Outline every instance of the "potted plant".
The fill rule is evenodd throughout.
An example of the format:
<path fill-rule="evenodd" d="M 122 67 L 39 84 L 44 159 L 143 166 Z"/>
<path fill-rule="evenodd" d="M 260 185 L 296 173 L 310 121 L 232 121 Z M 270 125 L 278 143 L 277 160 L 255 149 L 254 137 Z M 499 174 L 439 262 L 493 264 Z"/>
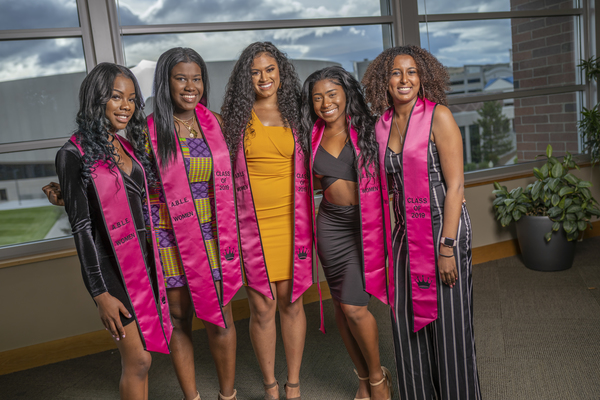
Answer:
<path fill-rule="evenodd" d="M 517 235 L 525 265 L 532 270 L 556 271 L 570 268 L 573 261 L 576 241 L 591 225 L 590 221 L 593 216 L 600 216 L 600 210 L 590 191 L 591 183 L 580 179 L 568 172 L 572 168 L 579 169 L 571 154 L 567 152 L 562 161 L 552 156 L 552 148 L 549 144 L 546 150 L 546 163 L 540 168 L 533 168 L 533 172 L 537 180 L 525 188 L 519 187 L 509 192 L 506 187 L 494 182 L 495 189 L 493 193 L 496 197 L 493 203 L 496 217 L 503 227 L 515 221 L 517 225 Z"/>

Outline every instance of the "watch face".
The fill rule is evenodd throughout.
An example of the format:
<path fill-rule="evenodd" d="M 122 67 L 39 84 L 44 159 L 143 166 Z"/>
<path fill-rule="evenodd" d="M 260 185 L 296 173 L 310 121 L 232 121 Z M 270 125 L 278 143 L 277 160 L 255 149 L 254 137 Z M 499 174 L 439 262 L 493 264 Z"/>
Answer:
<path fill-rule="evenodd" d="M 444 238 L 443 243 L 447 246 L 454 246 L 456 242 L 456 240 L 448 238 Z"/>

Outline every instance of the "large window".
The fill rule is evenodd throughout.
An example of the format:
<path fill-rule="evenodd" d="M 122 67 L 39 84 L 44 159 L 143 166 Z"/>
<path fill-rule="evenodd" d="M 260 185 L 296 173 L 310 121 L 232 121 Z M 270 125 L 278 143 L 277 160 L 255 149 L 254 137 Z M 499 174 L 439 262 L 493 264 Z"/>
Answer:
<path fill-rule="evenodd" d="M 505 166 L 535 160 L 536 156 L 543 154 L 547 145 L 551 144 L 556 155 L 563 155 L 566 151 L 577 153 L 582 151 L 577 126 L 585 87 L 581 81 L 581 71 L 576 66 L 585 55 L 582 36 L 586 34 L 583 24 L 583 10 L 573 1 L 506 0 L 489 2 L 463 1 L 450 5 L 446 2 L 421 0 L 419 4 L 420 22 L 419 28 L 421 45 L 431 51 L 448 69 L 450 76 L 449 100 L 455 118 L 463 134 L 465 154 L 465 172 Z"/>
<path fill-rule="evenodd" d="M 63 208 L 51 206 L 41 190 L 42 186 L 52 180 L 57 181 L 54 164 L 57 147 L 69 137 L 75 128 L 74 119 L 77 108 L 79 87 L 85 75 L 86 67 L 83 45 L 83 34 L 79 21 L 76 0 L 48 0 L 44 1 L 26 0 L 17 2 L 2 0 L 0 16 L 0 81 L 0 192 L 0 247 L 54 238 L 70 236 L 70 229 Z"/>

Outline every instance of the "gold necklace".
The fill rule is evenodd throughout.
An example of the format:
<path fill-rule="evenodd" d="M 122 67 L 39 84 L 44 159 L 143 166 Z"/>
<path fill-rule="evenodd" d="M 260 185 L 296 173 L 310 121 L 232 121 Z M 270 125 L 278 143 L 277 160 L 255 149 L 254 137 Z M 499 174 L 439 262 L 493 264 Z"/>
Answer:
<path fill-rule="evenodd" d="M 180 119 L 174 115 L 173 116 L 176 121 L 177 121 L 181 123 L 188 129 L 190 138 L 197 138 L 198 134 L 198 132 L 193 128 L 194 127 L 187 122 L 191 120 L 195 117 L 193 116 L 187 120 L 183 121 L 185 120 Z"/>
<path fill-rule="evenodd" d="M 327 138 L 331 138 L 336 136 L 345 131 L 346 131 L 346 127 L 345 126 L 342 130 L 335 134 L 330 136 L 328 136 L 323 133 L 323 135 Z"/>

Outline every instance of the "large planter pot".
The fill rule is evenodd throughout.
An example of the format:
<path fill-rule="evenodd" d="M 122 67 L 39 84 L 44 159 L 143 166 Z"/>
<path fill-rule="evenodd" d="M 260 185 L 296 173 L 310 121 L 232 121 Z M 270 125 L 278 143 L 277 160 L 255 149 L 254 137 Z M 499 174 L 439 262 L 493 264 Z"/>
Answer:
<path fill-rule="evenodd" d="M 569 242 L 562 227 L 558 232 L 553 232 L 552 238 L 548 243 L 543 236 L 552 229 L 553 222 L 547 217 L 543 216 L 523 216 L 516 224 L 518 240 L 524 262 L 527 268 L 539 271 L 559 271 L 567 269 L 571 267 L 574 259 L 576 241 Z"/>

